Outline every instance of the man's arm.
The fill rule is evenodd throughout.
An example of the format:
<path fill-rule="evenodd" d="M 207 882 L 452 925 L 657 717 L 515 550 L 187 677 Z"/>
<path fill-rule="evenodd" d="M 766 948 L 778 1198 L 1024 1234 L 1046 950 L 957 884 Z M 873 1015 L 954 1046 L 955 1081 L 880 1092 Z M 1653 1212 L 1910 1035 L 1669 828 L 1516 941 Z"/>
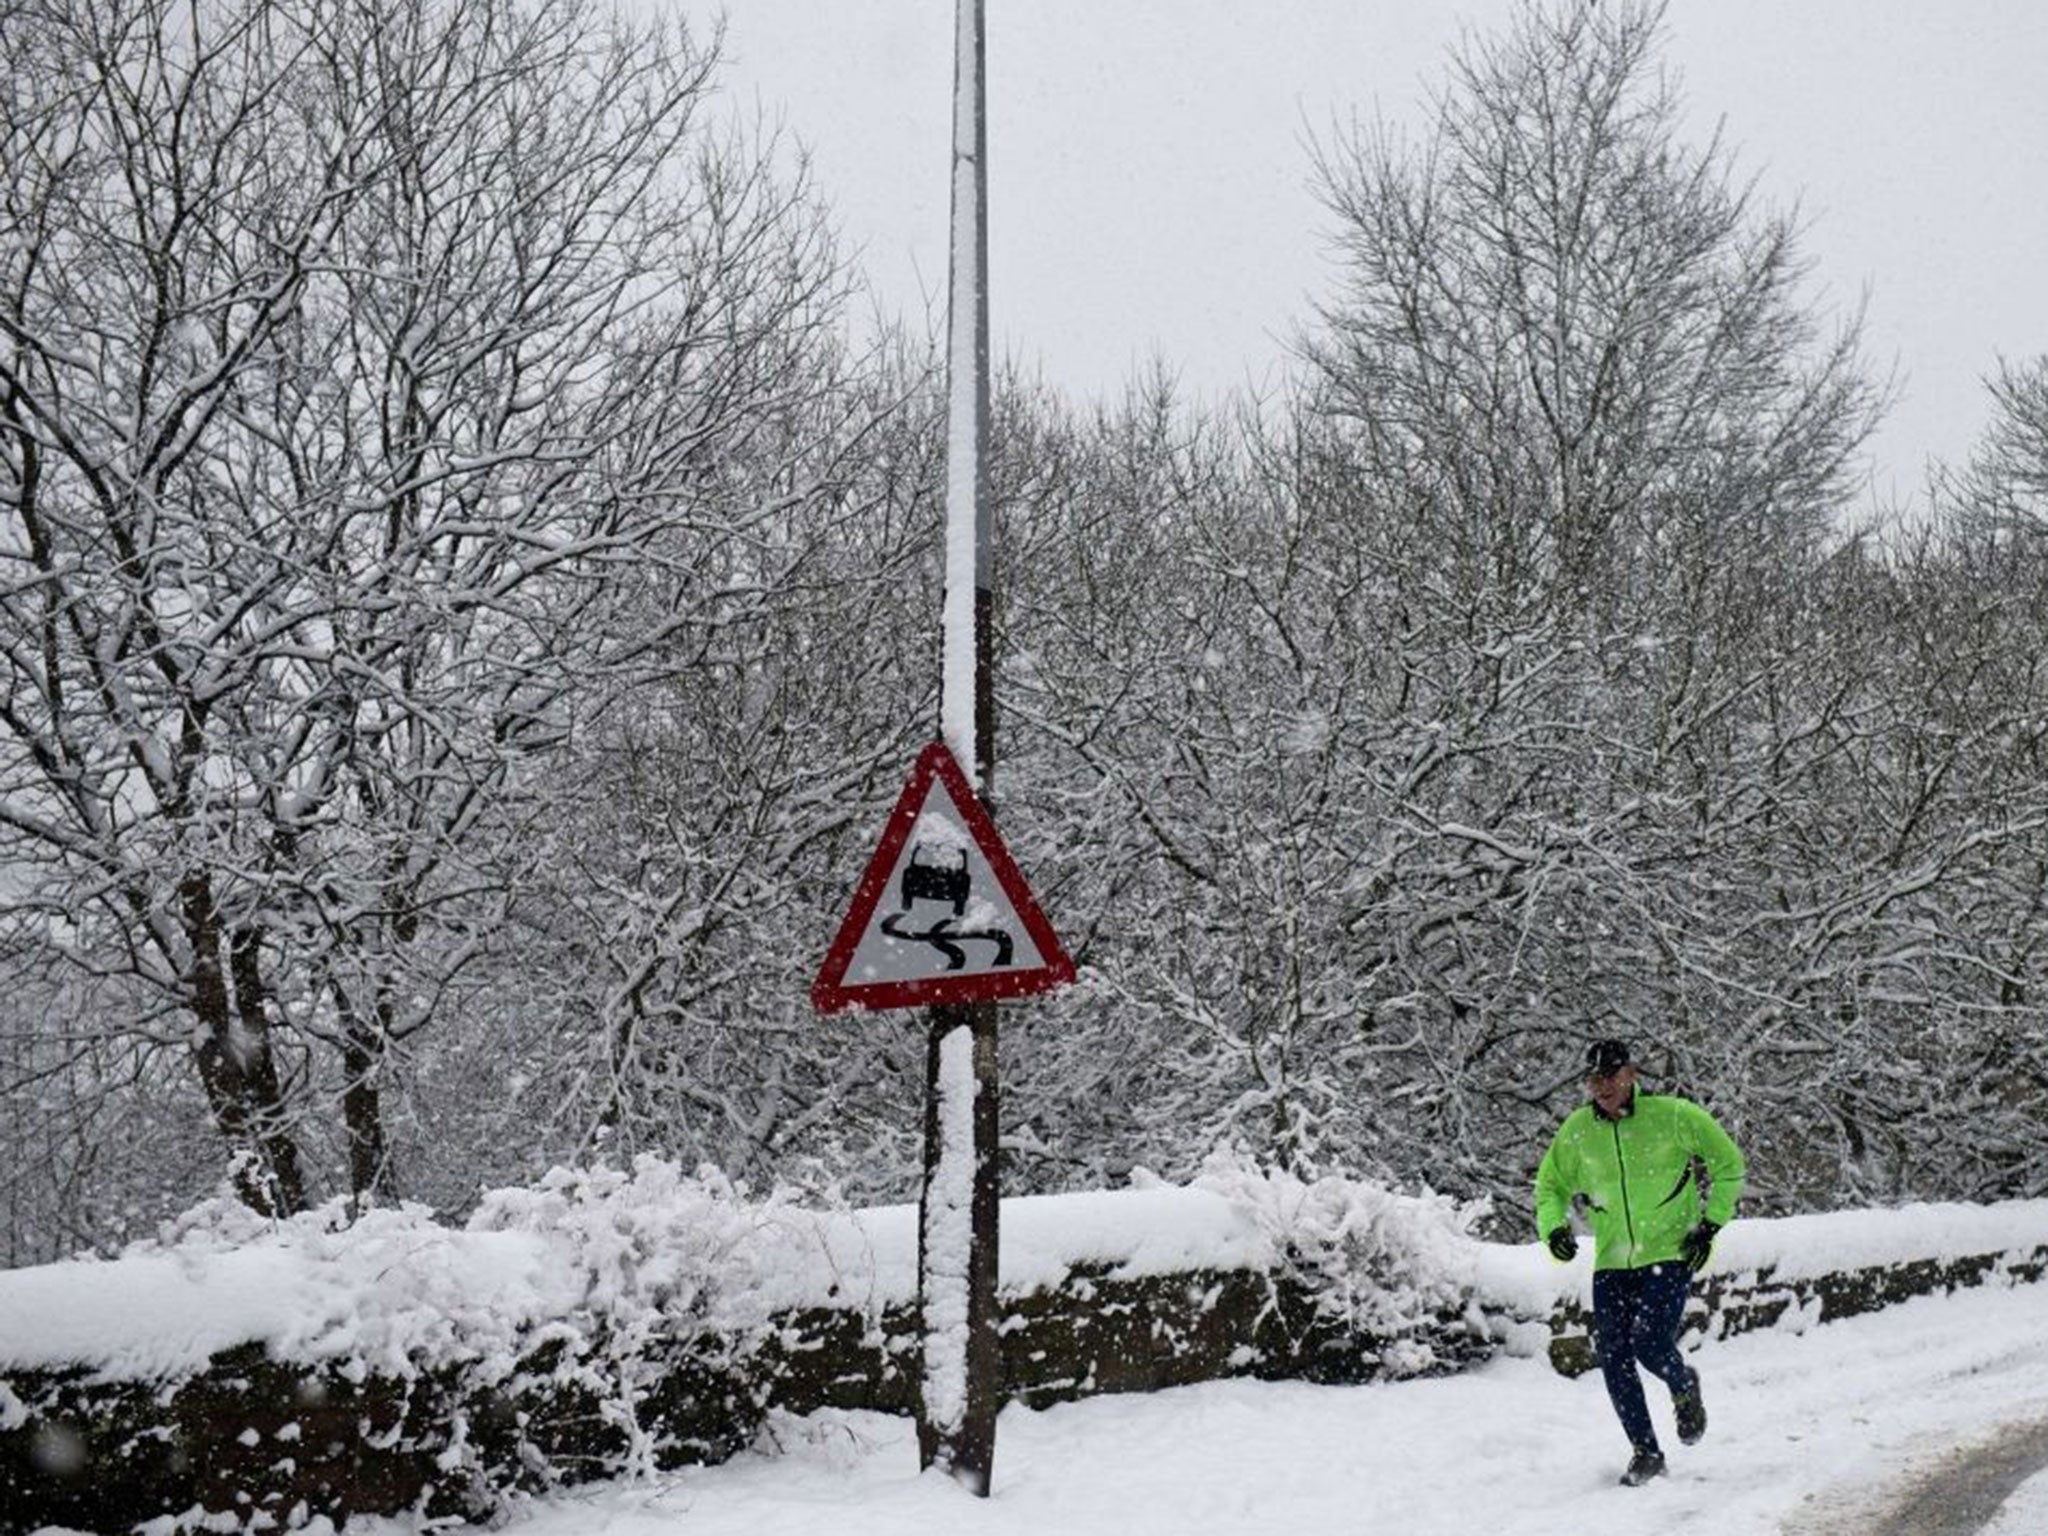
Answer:
<path fill-rule="evenodd" d="M 1692 1148 L 1705 1165 L 1712 1188 L 1703 1218 L 1717 1227 L 1724 1226 L 1732 1219 L 1745 1177 L 1746 1165 L 1742 1154 L 1732 1139 L 1707 1110 L 1688 1101 L 1688 1120 Z"/>
<path fill-rule="evenodd" d="M 1535 1186 L 1537 1235 L 1544 1238 L 1559 1227 L 1568 1225 L 1573 1181 L 1564 1168 L 1563 1133 L 1561 1129 L 1554 1137 L 1539 1166 Z"/>

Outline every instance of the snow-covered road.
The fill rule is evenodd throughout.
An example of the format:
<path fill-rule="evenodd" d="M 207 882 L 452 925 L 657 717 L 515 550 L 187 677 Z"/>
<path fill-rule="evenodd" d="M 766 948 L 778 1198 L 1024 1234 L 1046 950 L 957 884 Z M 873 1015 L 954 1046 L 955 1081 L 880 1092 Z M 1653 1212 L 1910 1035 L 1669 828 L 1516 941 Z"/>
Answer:
<path fill-rule="evenodd" d="M 918 1478 L 909 1423 L 871 1414 L 834 1414 L 778 1424 L 782 1453 L 753 1455 L 648 1485 L 612 1485 L 533 1504 L 510 1527 L 524 1536 L 1158 1536 L 1286 1531 L 1291 1536 L 1645 1536 L 1876 1536 L 1890 1505 L 1967 1446 L 1991 1441 L 2003 1427 L 2048 1418 L 2048 1284 L 1922 1300 L 1802 1334 L 1780 1331 L 1703 1344 L 1694 1358 L 1706 1383 L 1712 1428 L 1697 1448 L 1679 1447 L 1660 1413 L 1673 1475 L 1638 1491 L 1613 1486 L 1627 1452 L 1596 1375 L 1567 1381 L 1536 1360 L 1502 1360 L 1466 1376 L 1361 1389 L 1232 1382 L 1003 1414 L 993 1498 L 981 1503 L 937 1476 Z M 1997 1536 L 2048 1534 L 2048 1476 L 2034 1476 L 2013 1492 L 1989 1529 Z M 376 1522 L 376 1536 L 407 1532 L 406 1523 Z"/>

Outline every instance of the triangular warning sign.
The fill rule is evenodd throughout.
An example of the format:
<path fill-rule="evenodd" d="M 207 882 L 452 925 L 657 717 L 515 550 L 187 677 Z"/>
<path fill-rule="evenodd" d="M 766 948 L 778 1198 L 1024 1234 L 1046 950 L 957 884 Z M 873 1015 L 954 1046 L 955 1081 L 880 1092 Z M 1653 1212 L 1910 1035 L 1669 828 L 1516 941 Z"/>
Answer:
<path fill-rule="evenodd" d="M 813 1004 L 827 1014 L 851 1007 L 886 1009 L 1032 995 L 1073 982 L 1075 969 L 953 755 L 941 740 L 922 750 L 811 989 Z"/>

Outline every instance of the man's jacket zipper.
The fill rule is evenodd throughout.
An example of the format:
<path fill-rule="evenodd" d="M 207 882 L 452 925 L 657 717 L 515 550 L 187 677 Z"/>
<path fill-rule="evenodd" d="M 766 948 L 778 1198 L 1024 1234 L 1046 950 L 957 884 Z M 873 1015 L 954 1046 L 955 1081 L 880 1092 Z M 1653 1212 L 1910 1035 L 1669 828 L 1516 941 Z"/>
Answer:
<path fill-rule="evenodd" d="M 1626 1166 L 1620 1130 L 1621 1118 L 1616 1118 L 1611 1123 L 1614 1136 L 1617 1161 L 1618 1182 L 1621 1190 L 1624 1218 L 1629 1237 L 1629 1259 L 1631 1268 L 1637 1247 L 1637 1241 L 1633 1226 L 1632 1212 L 1628 1196 Z"/>

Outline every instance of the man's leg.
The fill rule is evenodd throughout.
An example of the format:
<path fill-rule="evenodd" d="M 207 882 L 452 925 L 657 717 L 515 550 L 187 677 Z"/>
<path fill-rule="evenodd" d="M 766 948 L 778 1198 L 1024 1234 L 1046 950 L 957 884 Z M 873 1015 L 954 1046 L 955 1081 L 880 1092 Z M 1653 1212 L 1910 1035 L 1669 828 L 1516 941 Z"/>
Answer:
<path fill-rule="evenodd" d="M 1689 1391 L 1695 1383 L 1695 1373 L 1682 1357 L 1678 1344 L 1692 1273 L 1682 1261 L 1651 1266 L 1633 1273 L 1638 1277 L 1635 1299 L 1633 1342 L 1635 1355 L 1642 1365 L 1665 1382 L 1675 1394 Z"/>
<path fill-rule="evenodd" d="M 1597 1270 L 1593 1285 L 1595 1332 L 1603 1377 L 1610 1400 L 1631 1443 L 1639 1451 L 1658 1453 L 1658 1444 L 1636 1366 L 1638 1338 L 1640 1334 L 1639 1295 L 1642 1271 Z"/>
<path fill-rule="evenodd" d="M 1678 1345 L 1692 1273 L 1684 1263 L 1674 1262 L 1644 1269 L 1637 1299 L 1634 1342 L 1636 1354 L 1643 1366 L 1664 1381 L 1671 1391 L 1680 1439 L 1689 1445 L 1701 1438 L 1706 1426 L 1698 1374 L 1682 1357 Z"/>

